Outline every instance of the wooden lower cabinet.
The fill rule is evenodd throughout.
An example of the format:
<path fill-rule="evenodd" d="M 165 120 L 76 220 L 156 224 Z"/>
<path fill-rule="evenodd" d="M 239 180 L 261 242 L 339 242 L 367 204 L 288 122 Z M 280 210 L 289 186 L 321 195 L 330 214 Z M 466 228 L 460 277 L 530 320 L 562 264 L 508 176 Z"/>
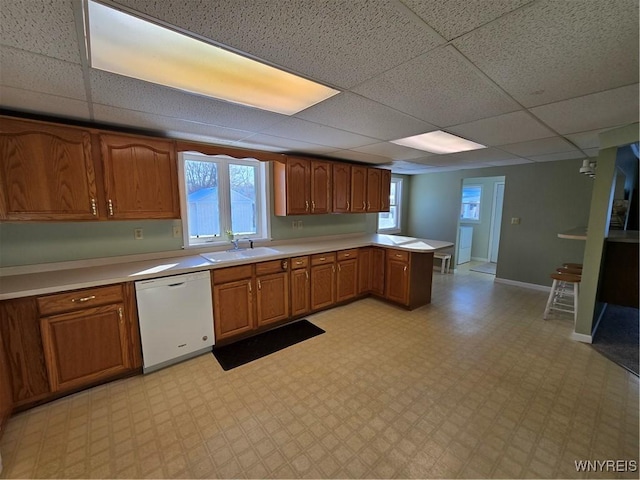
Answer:
<path fill-rule="evenodd" d="M 311 258 L 311 288 L 310 299 L 311 310 L 317 310 L 331 306 L 336 302 L 335 262 L 336 254 L 333 252 L 331 253 L 313 255 Z"/>
<path fill-rule="evenodd" d="M 310 288 L 309 261 L 309 257 L 305 257 L 291 258 L 291 271 L 290 275 L 291 283 L 290 295 L 291 305 L 291 316 L 295 317 L 306 314 L 310 311 Z"/>
<path fill-rule="evenodd" d="M 371 268 L 370 272 L 371 278 L 371 293 L 378 296 L 384 296 L 385 288 L 385 265 L 386 253 L 384 248 L 372 247 L 371 250 Z"/>
<path fill-rule="evenodd" d="M 433 253 L 420 253 L 391 249 L 387 249 L 386 254 L 385 277 L 385 298 L 411 309 L 430 303 L 431 299 L 431 292 L 433 261 Z"/>
<path fill-rule="evenodd" d="M 387 299 L 402 304 L 408 304 L 409 298 L 409 265 L 408 261 L 397 260 L 389 257 L 386 264 L 386 286 L 385 295 Z"/>
<path fill-rule="evenodd" d="M 261 276 L 257 278 L 257 291 L 256 295 L 257 301 L 257 326 L 259 327 L 280 321 L 285 320 L 289 317 L 289 276 L 288 272 L 282 272 L 273 274 Z"/>
<path fill-rule="evenodd" d="M 354 298 L 358 293 L 358 281 L 359 277 L 358 264 L 358 249 L 353 249 L 349 250 L 337 252 L 336 290 L 336 302 L 342 302 Z"/>
<path fill-rule="evenodd" d="M 253 298 L 253 278 L 249 278 L 241 280 L 218 284 L 214 284 L 213 288 L 214 316 L 214 322 L 216 341 L 221 340 L 247 332 L 255 328 L 255 318 Z"/>
<path fill-rule="evenodd" d="M 127 329 L 124 316 L 124 303 L 118 303 L 86 309 L 69 313 L 40 318 L 43 344 L 51 391 L 55 392 L 93 383 L 125 372 L 131 368 Z"/>

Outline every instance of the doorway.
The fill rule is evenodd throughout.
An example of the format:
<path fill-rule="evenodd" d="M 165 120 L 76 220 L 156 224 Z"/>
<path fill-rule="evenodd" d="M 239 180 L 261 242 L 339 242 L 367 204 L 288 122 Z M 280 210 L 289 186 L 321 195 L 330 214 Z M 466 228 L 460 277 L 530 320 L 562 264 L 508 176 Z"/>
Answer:
<path fill-rule="evenodd" d="M 500 238 L 501 224 L 503 206 L 504 196 L 505 182 L 495 182 L 494 187 L 493 209 L 492 211 L 490 237 L 489 246 L 489 262 L 497 264 Z"/>

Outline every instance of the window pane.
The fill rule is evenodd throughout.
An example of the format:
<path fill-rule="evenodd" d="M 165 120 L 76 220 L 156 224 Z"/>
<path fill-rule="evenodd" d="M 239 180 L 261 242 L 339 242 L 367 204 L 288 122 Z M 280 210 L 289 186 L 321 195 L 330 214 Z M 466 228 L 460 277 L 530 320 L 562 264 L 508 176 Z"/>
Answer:
<path fill-rule="evenodd" d="M 219 201 L 218 190 L 218 175 L 216 163 L 204 161 L 185 160 L 185 178 L 187 194 L 188 222 L 188 231 L 191 238 L 220 235 Z"/>
<path fill-rule="evenodd" d="M 396 205 L 396 182 L 392 181 L 390 187 L 390 195 L 389 202 L 390 200 L 390 205 Z"/>
<path fill-rule="evenodd" d="M 257 166 L 229 164 L 230 187 L 231 217 L 232 231 L 236 234 L 257 234 L 256 202 L 257 198 L 256 185 Z"/>
<path fill-rule="evenodd" d="M 462 201 L 460 218 L 464 220 L 479 220 L 481 196 L 482 188 L 479 186 L 464 186 L 462 193 Z"/>
<path fill-rule="evenodd" d="M 391 206 L 389 212 L 383 212 L 379 213 L 379 220 L 378 229 L 381 230 L 388 229 L 392 229 L 397 227 L 397 206 Z"/>

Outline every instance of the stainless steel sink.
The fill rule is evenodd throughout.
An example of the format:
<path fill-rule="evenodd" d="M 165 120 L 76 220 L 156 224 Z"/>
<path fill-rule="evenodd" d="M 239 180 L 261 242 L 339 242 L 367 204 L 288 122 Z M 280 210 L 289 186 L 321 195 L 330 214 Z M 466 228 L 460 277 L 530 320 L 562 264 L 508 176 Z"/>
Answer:
<path fill-rule="evenodd" d="M 225 251 L 221 251 L 199 254 L 209 261 L 215 263 L 227 261 L 255 258 L 272 255 L 281 253 L 278 250 L 267 247 L 259 247 L 251 249 L 234 249 Z"/>

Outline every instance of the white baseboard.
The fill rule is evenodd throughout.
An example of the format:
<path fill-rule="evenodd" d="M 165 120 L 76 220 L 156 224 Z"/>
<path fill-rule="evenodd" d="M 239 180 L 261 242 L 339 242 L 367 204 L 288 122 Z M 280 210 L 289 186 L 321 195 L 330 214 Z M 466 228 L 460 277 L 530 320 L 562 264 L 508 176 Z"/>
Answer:
<path fill-rule="evenodd" d="M 542 285 L 523 282 L 517 281 L 501 278 L 496 277 L 493 282 L 499 283 L 526 288 L 542 291 L 549 293 L 552 287 Z"/>
<path fill-rule="evenodd" d="M 489 259 L 487 258 L 475 257 L 471 257 L 472 262 L 473 261 L 476 261 L 489 262 Z"/>
<path fill-rule="evenodd" d="M 593 339 L 593 335 L 587 335 L 574 332 L 572 332 L 571 337 L 572 340 L 579 341 L 579 342 L 591 344 Z"/>

